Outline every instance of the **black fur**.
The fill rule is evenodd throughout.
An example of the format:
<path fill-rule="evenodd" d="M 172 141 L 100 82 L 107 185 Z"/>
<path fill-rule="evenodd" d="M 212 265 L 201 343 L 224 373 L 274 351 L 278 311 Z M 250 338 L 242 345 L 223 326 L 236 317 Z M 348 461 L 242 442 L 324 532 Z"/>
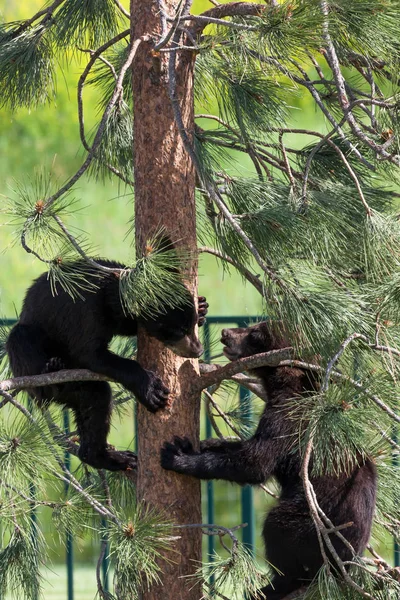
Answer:
<path fill-rule="evenodd" d="M 229 442 L 212 439 L 201 442 L 199 452 L 195 452 L 190 440 L 179 438 L 163 445 L 161 460 L 164 468 L 204 479 L 222 479 L 243 484 L 260 484 L 275 475 L 282 489 L 279 504 L 270 511 L 264 525 L 263 533 L 268 561 L 284 575 L 275 574 L 271 585 L 261 590 L 268 600 L 279 600 L 311 581 L 323 564 L 320 548 L 300 477 L 301 461 L 299 453 L 293 443 L 293 436 L 297 427 L 293 419 L 286 417 L 292 397 L 315 390 L 316 381 L 307 371 L 288 367 L 261 367 L 252 372 L 262 379 L 269 398 L 254 436 L 246 441 Z M 369 539 L 375 503 L 376 483 L 376 470 L 373 462 L 360 462 L 351 473 L 334 476 L 315 477 L 311 479 L 321 508 L 336 526 L 352 522 L 352 526 L 345 528 L 342 532 L 358 554 L 362 553 Z M 249 328 L 223 330 L 222 335 L 226 356 L 232 360 L 271 350 L 290 346 L 290 342 L 278 330 L 277 326 L 264 322 Z M 350 552 L 337 536 L 332 535 L 331 540 L 342 560 L 351 560 Z"/>
<path fill-rule="evenodd" d="M 71 267 L 86 271 L 86 279 L 99 287 L 93 291 L 81 291 L 83 299 L 74 299 L 57 284 L 57 294 L 53 296 L 47 274 L 41 275 L 27 291 L 19 321 L 11 330 L 6 346 L 14 376 L 34 375 L 61 369 L 89 369 L 118 382 L 134 394 L 139 401 L 152 413 L 166 406 L 169 391 L 152 371 L 145 370 L 135 361 L 123 358 L 111 352 L 108 347 L 113 336 L 136 336 L 139 323 L 152 335 L 180 355 L 187 357 L 197 357 L 203 352 L 202 346 L 195 333 L 195 324 L 203 324 L 208 305 L 202 296 L 199 300 L 199 313 L 197 314 L 192 295 L 188 292 L 187 302 L 179 308 L 167 308 L 165 312 L 151 319 L 126 314 L 122 307 L 117 276 L 96 270 L 79 261 Z M 129 452 L 118 452 L 107 446 L 107 436 L 109 431 L 112 406 L 111 390 L 108 382 L 81 382 L 30 389 L 30 394 L 40 405 L 54 401 L 73 410 L 80 437 L 79 458 L 95 467 L 116 470 L 134 468 L 137 459 Z M 115 261 L 97 260 L 101 265 L 117 269 L 125 267 Z"/>

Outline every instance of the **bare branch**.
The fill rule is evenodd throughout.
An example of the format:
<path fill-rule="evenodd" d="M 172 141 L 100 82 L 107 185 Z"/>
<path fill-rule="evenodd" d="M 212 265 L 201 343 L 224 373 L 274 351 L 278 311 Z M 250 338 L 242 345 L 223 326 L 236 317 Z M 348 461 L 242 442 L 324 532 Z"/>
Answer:
<path fill-rule="evenodd" d="M 257 378 L 248 377 L 241 373 L 236 374 L 228 378 L 237 383 L 248 390 L 256 395 L 265 402 L 269 400 L 266 392 L 262 384 L 257 382 Z M 202 375 L 217 371 L 220 368 L 215 364 L 199 363 L 199 370 L 201 375 Z M 214 393 L 220 382 L 211 387 L 212 394 Z"/>
<path fill-rule="evenodd" d="M 264 292 L 264 288 L 259 276 L 250 272 L 247 268 L 233 260 L 232 258 L 225 254 L 213 248 L 204 246 L 198 248 L 198 253 L 207 253 L 213 255 L 222 260 L 230 264 L 248 281 L 254 286 L 262 296 Z"/>
<path fill-rule="evenodd" d="M 354 333 L 346 339 L 340 346 L 338 350 L 332 358 L 328 363 L 326 370 L 325 377 L 321 388 L 324 393 L 328 388 L 330 376 L 332 369 L 343 353 L 348 345 L 354 340 L 361 338 L 360 334 Z"/>
<path fill-rule="evenodd" d="M 293 348 L 289 347 L 262 353 L 233 361 L 226 365 L 203 375 L 194 382 L 194 387 L 200 391 L 215 384 L 220 382 L 224 379 L 228 379 L 244 370 L 253 370 L 262 366 L 278 367 L 281 361 L 292 355 Z"/>
<path fill-rule="evenodd" d="M 36 387 L 47 386 L 62 383 L 81 381 L 106 381 L 110 380 L 104 376 L 85 369 L 76 369 L 74 370 L 62 370 L 55 372 L 31 376 L 25 376 L 7 379 L 0 382 L 0 391 L 6 392 L 10 390 L 19 390 Z"/>
<path fill-rule="evenodd" d="M 130 15 L 129 11 L 126 10 L 119 1 L 120 0 L 114 0 L 114 2 L 122 14 L 129 19 L 130 19 Z"/>
<path fill-rule="evenodd" d="M 101 578 L 101 567 L 106 553 L 107 547 L 107 540 L 103 539 L 101 543 L 100 551 L 96 566 L 96 577 L 97 587 L 98 593 L 100 598 L 104 600 L 108 600 L 109 595 L 104 589 Z"/>
<path fill-rule="evenodd" d="M 265 4 L 241 2 L 229 2 L 231 3 L 222 4 L 206 11 L 200 15 L 201 19 L 197 19 L 197 23 L 193 26 L 193 33 L 199 35 L 205 27 L 209 22 L 215 22 L 214 20 L 220 21 L 226 17 L 243 16 L 253 16 L 260 17 L 267 7 Z M 229 22 L 222 21 L 222 25 L 227 25 Z M 275 4 L 272 2 L 266 2 L 272 5 Z M 207 19 L 212 19 L 212 21 L 208 21 Z"/>

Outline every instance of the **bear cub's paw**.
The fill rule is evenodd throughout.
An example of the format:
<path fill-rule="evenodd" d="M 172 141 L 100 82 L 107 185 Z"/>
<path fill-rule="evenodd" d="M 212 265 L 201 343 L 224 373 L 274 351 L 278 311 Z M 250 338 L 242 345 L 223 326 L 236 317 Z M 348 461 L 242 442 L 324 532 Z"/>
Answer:
<path fill-rule="evenodd" d="M 159 377 L 158 377 L 151 371 L 146 370 L 145 372 L 147 376 L 145 381 L 139 390 L 133 390 L 133 391 L 137 398 L 149 411 L 154 413 L 165 407 L 168 401 L 168 398 L 170 391 L 163 383 Z"/>
<path fill-rule="evenodd" d="M 172 442 L 165 442 L 161 450 L 161 464 L 164 469 L 171 470 L 176 470 L 178 466 L 183 466 L 183 463 L 187 455 L 196 455 L 196 453 L 191 442 L 188 438 L 182 438 L 178 436 L 175 436 Z"/>

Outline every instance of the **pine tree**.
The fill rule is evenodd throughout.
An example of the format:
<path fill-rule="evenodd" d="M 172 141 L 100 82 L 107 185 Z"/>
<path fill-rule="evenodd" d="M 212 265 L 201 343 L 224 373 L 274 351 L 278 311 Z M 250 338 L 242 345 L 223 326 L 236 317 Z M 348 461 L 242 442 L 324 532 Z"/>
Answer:
<path fill-rule="evenodd" d="M 55 0 L 28 20 L 0 25 L 0 102 L 16 109 L 52 100 L 56 94 L 55 62 L 82 50 L 88 55 L 77 86 L 80 135 L 86 154 L 80 169 L 60 188 L 39 177 L 31 186 L 19 185 L 7 208 L 23 248 L 48 266 L 50 281 L 58 281 L 77 299 L 86 275 L 67 268 L 77 255 L 94 264 L 87 241 L 68 230 L 68 211 L 73 206 L 69 192 L 82 176 L 116 177 L 135 189 L 135 232 L 137 259 L 121 276 L 121 293 L 128 308 L 146 312 L 180 298 L 152 241 L 161 226 L 176 240 L 187 283 L 196 289 L 197 251 L 218 257 L 221 269 L 236 269 L 262 296 L 266 316 L 281 319 L 297 341 L 292 355 L 279 357 L 289 366 L 301 366 L 321 373 L 321 391 L 294 406 L 304 460 L 304 483 L 309 489 L 308 464 L 321 473 L 344 468 L 362 454 L 375 459 L 379 473 L 376 533 L 387 532 L 400 544 L 400 485 L 396 431 L 400 418 L 397 380 L 400 372 L 399 293 L 400 271 L 398 201 L 400 110 L 399 82 L 400 4 L 397 0 L 310 0 L 216 3 L 200 15 L 193 13 L 190 0 L 132 0 L 129 13 L 117 0 Z M 261 587 L 262 575 L 231 529 L 201 527 L 199 485 L 189 478 L 163 472 L 159 464 L 160 441 L 182 432 L 198 440 L 200 392 L 211 385 L 211 392 L 243 370 L 243 363 L 213 370 L 179 359 L 139 333 L 139 362 L 153 366 L 174 391 L 171 412 L 160 417 L 138 412 L 139 460 L 137 491 L 129 478 L 83 469 L 74 475 L 63 463 L 64 449 L 77 453 L 74 437 L 61 431 L 58 411 L 27 408 L 16 393 L 32 385 L 96 377 L 88 372 L 57 373 L 18 380 L 5 379 L 1 385 L 0 465 L 2 534 L 0 596 L 16 585 L 22 598 L 36 598 L 40 585 L 40 565 L 45 553 L 39 529 L 26 516 L 33 505 L 52 510 L 55 528 L 78 534 L 85 524 L 109 538 L 115 569 L 113 594 L 106 592 L 98 578 L 100 598 L 114 599 L 238 598 Z M 355 600 L 366 598 L 378 600 L 399 598 L 399 573 L 371 548 L 367 557 L 355 557 L 348 572 L 340 562 L 334 566 L 342 575 L 335 578 L 328 563 L 303 597 Z M 309 97 L 325 120 L 322 131 L 288 127 L 292 92 Z M 209 565 L 199 570 L 201 532 L 231 537 L 229 557 L 213 558 L 211 579 Z M 101 118 L 93 134 L 84 131 L 84 90 L 89 84 L 99 89 Z M 309 493 L 315 526 L 326 543 L 336 534 Z M 241 433 L 208 390 L 206 397 L 235 436 Z M 67 484 L 68 492 L 50 501 L 45 480 Z M 130 292 L 135 285 L 144 292 L 133 308 Z M 239 381 L 262 396 L 258 384 L 242 376 Z M 227 170 L 233 156 L 238 157 L 237 176 Z M 248 366 L 274 360 L 269 355 L 246 362 Z M 244 157 L 252 163 L 252 175 L 239 164 Z M 116 402 L 124 403 L 127 395 L 116 390 Z M 194 113 L 194 100 L 209 111 Z M 319 356 L 318 364 L 308 362 L 311 356 Z"/>

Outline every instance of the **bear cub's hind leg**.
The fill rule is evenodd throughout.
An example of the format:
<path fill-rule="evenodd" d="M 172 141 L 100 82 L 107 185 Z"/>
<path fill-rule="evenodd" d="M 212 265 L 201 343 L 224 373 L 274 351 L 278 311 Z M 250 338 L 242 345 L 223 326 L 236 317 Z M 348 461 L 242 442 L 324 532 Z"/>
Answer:
<path fill-rule="evenodd" d="M 111 388 L 107 382 L 87 382 L 80 385 L 76 392 L 68 397 L 67 405 L 73 409 L 80 439 L 80 447 L 78 453 L 79 458 L 84 462 L 98 469 L 105 469 L 113 471 L 135 469 L 137 465 L 137 457 L 132 451 L 118 451 L 107 445 L 107 436 L 109 432 L 112 407 L 112 401 Z"/>

